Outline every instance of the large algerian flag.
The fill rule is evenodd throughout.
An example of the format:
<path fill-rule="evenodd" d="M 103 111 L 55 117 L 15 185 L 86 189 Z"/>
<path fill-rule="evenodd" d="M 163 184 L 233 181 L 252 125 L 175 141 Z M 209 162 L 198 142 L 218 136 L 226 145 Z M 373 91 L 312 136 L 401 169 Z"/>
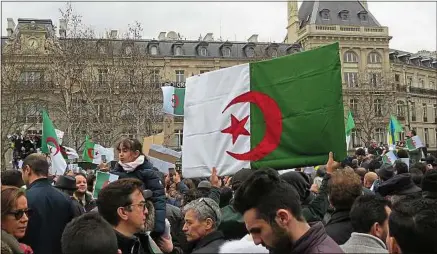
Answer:
<path fill-rule="evenodd" d="M 351 111 L 349 111 L 348 116 L 348 117 L 345 129 L 346 135 L 346 140 L 347 148 L 348 150 L 349 146 L 351 138 L 352 131 L 355 127 L 355 125 L 353 117 Z"/>
<path fill-rule="evenodd" d="M 184 112 L 185 88 L 178 88 L 170 86 L 164 86 L 163 88 L 162 86 L 163 98 L 163 110 L 165 113 L 179 116 L 183 116 Z"/>
<path fill-rule="evenodd" d="M 101 163 L 103 158 L 106 158 L 106 161 L 109 162 L 114 160 L 114 149 L 112 148 L 106 148 L 98 144 L 96 144 L 90 140 L 88 136 L 86 136 L 85 147 L 83 153 L 83 161 L 90 162 L 94 164 L 99 164 Z"/>
<path fill-rule="evenodd" d="M 43 114 L 43 127 L 42 129 L 43 133 L 41 143 L 41 152 L 50 155 L 51 163 L 51 173 L 57 175 L 61 175 L 65 172 L 67 165 L 66 161 L 63 157 L 59 143 L 54 126 L 48 115 L 46 111 L 43 111 L 42 116 Z"/>
<path fill-rule="evenodd" d="M 403 127 L 402 126 L 396 118 L 395 116 L 391 115 L 390 118 L 387 128 L 387 143 L 389 146 L 390 150 L 394 150 L 395 148 L 396 142 L 399 141 L 399 136 L 398 134 L 403 131 Z"/>
<path fill-rule="evenodd" d="M 243 168 L 253 168 L 270 167 L 276 169 L 286 169 L 309 165 L 318 165 L 326 163 L 329 151 L 333 151 L 337 161 L 346 157 L 345 141 L 345 125 L 342 95 L 341 68 L 339 56 L 339 45 L 336 43 L 309 51 L 265 61 L 245 64 L 219 70 L 188 78 L 186 82 L 186 88 L 184 112 L 184 134 L 183 138 L 184 150 L 182 154 L 182 167 L 184 178 L 210 176 L 212 167 L 216 167 L 219 175 L 231 175 Z"/>

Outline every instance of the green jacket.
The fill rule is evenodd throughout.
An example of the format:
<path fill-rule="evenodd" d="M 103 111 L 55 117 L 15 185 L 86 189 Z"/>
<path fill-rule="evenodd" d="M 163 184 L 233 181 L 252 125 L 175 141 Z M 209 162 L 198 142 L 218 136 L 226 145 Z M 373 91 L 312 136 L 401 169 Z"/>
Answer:
<path fill-rule="evenodd" d="M 322 221 L 327 210 L 329 206 L 328 196 L 327 189 L 328 182 L 330 178 L 330 174 L 326 174 L 323 179 L 321 185 L 319 189 L 319 193 L 308 205 L 304 206 L 302 210 L 302 214 L 306 221 L 309 222 Z"/>

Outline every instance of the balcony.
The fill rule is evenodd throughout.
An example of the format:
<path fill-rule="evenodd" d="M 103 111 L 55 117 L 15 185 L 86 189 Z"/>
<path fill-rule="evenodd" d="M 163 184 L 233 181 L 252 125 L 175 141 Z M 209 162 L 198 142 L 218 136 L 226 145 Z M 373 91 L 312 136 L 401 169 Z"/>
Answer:
<path fill-rule="evenodd" d="M 32 82 L 26 81 L 22 81 L 20 82 L 16 82 L 14 86 L 10 87 L 10 90 L 16 90 L 29 91 L 29 90 L 33 91 L 37 90 L 41 91 L 45 91 L 55 89 L 55 86 L 53 82 L 51 81 L 43 81 L 45 82 L 37 81 Z"/>
<path fill-rule="evenodd" d="M 376 28 L 348 26 L 332 25 L 319 25 L 311 24 L 313 25 L 308 25 L 298 31 L 298 37 L 302 37 L 308 34 L 327 35 L 340 35 L 338 34 L 345 35 L 356 36 L 360 37 L 364 35 L 364 36 L 387 37 L 389 36 L 388 31 L 388 27 L 382 27 Z"/>
<path fill-rule="evenodd" d="M 435 95 L 437 92 L 436 90 L 432 89 L 423 88 L 415 87 L 410 87 L 410 91 L 411 93 L 420 94 L 424 94 Z"/>
<path fill-rule="evenodd" d="M 397 118 L 398 120 L 403 121 L 405 120 L 405 117 L 403 116 L 398 115 Z"/>

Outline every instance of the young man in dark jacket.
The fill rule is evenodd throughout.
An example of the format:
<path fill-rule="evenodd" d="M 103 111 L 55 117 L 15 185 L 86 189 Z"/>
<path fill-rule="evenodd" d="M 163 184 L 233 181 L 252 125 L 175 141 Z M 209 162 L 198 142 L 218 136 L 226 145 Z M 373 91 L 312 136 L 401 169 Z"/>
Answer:
<path fill-rule="evenodd" d="M 299 195 L 293 187 L 280 179 L 277 171 L 270 169 L 262 169 L 257 171 L 245 181 L 241 187 L 236 191 L 234 205 L 237 211 L 243 214 L 244 219 L 246 226 L 256 245 L 261 244 L 275 253 L 342 253 L 340 247 L 327 235 L 321 222 L 313 223 L 309 225 L 303 218 Z M 331 152 L 329 159 L 333 161 Z"/>

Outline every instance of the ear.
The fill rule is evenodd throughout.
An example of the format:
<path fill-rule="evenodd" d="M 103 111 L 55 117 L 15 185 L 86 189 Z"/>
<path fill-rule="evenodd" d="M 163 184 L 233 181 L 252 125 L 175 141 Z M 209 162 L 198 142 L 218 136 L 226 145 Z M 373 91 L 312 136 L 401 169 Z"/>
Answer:
<path fill-rule="evenodd" d="M 278 209 L 276 213 L 276 219 L 275 219 L 278 225 L 282 227 L 287 227 L 289 223 L 292 218 L 290 212 L 285 209 Z"/>
<path fill-rule="evenodd" d="M 117 210 L 117 213 L 121 220 L 127 220 L 128 218 L 127 212 L 125 208 L 121 207 L 120 206 Z"/>
<path fill-rule="evenodd" d="M 136 150 L 135 153 L 135 157 L 139 157 L 140 155 L 140 151 Z"/>
<path fill-rule="evenodd" d="M 383 229 L 379 223 L 375 222 L 372 226 L 370 230 L 370 234 L 371 234 L 378 237 L 379 238 L 381 238 L 382 235 Z"/>
<path fill-rule="evenodd" d="M 208 229 L 208 230 L 213 228 L 214 227 L 214 223 L 212 219 L 211 218 L 207 218 L 205 221 L 206 225 L 206 229 Z"/>

